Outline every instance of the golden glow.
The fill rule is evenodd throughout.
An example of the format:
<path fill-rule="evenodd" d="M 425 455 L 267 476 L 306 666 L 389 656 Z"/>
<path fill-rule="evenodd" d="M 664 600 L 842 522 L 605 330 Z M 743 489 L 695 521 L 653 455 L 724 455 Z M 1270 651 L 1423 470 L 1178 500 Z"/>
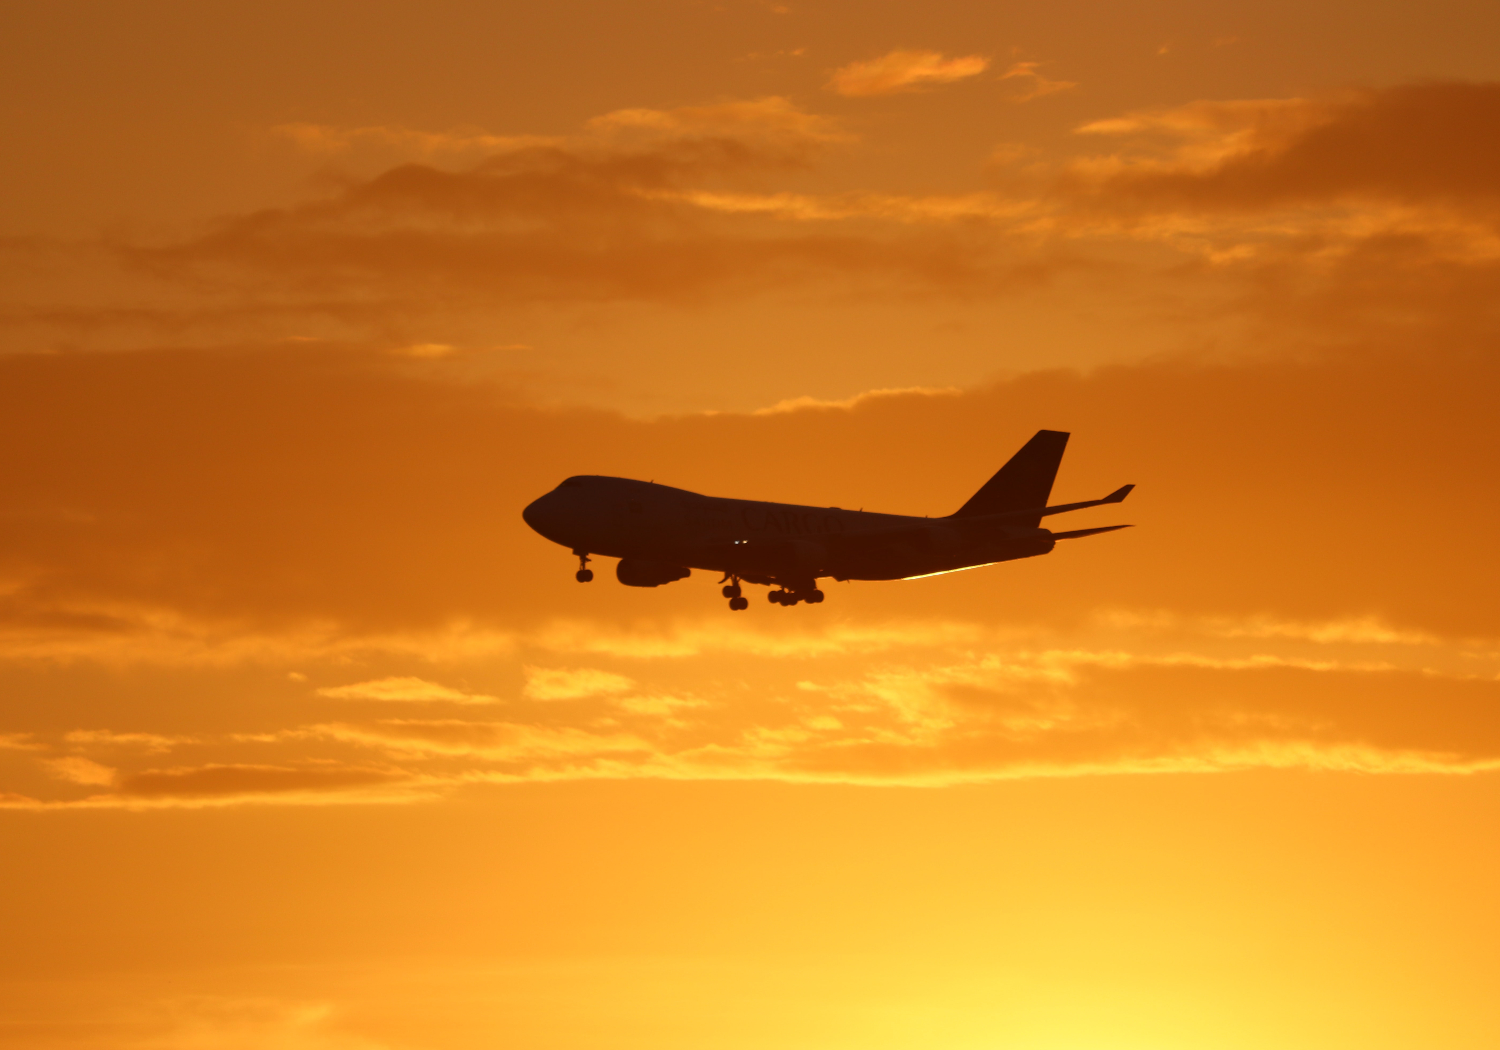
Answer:
<path fill-rule="evenodd" d="M 903 578 L 905 580 L 918 580 L 976 568 L 984 568 L 994 563 L 988 563 L 983 565 L 967 566 L 909 577 Z"/>
<path fill-rule="evenodd" d="M 1495 5 L 1258 7 L 783 3 L 336 6 L 13 5 L 0 24 L 8 114 L 0 220 L 0 564 L 0 1045 L 39 1050 L 763 1050 L 1490 1050 L 1496 1043 L 1500 614 L 1495 449 L 1500 447 L 1500 76 Z M 606 557 L 580 587 L 573 555 L 527 529 L 519 510 L 570 475 L 622 475 L 722 496 L 938 517 L 953 511 L 1039 428 L 1072 431 L 1054 503 L 1138 484 L 1124 508 L 1081 510 L 1067 528 L 1137 524 L 1020 561 L 890 583 L 825 584 L 825 603 L 729 611 L 708 573 L 651 590 L 618 586 Z"/>

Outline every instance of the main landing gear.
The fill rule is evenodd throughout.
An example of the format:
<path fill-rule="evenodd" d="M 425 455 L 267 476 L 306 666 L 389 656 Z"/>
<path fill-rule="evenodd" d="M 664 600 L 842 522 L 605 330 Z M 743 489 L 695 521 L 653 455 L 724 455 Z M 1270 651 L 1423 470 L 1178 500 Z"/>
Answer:
<path fill-rule="evenodd" d="M 821 590 L 815 588 L 805 591 L 790 591 L 783 589 L 775 590 L 768 592 L 768 601 L 786 607 L 791 607 L 802 601 L 812 604 L 820 603 L 824 600 L 825 596 Z"/>
<path fill-rule="evenodd" d="M 742 589 L 737 578 L 730 577 L 731 582 L 723 587 L 721 591 L 722 595 L 729 600 L 729 608 L 734 611 L 742 611 L 747 609 L 749 604 L 748 599 L 743 596 Z"/>
<path fill-rule="evenodd" d="M 804 601 L 810 604 L 817 604 L 824 600 L 824 594 L 814 586 L 806 585 L 798 588 L 790 588 L 784 585 L 768 593 L 768 598 L 772 603 L 790 607 Z M 727 573 L 720 583 L 725 585 L 721 588 L 722 595 L 729 600 L 729 608 L 734 611 L 742 611 L 748 608 L 749 600 L 744 596 L 739 577 Z"/>
<path fill-rule="evenodd" d="M 573 553 L 577 554 L 580 560 L 580 566 L 578 570 L 575 574 L 575 579 L 580 583 L 587 583 L 592 581 L 594 576 L 593 572 L 587 567 L 587 563 L 591 560 L 587 553 L 576 549 Z"/>

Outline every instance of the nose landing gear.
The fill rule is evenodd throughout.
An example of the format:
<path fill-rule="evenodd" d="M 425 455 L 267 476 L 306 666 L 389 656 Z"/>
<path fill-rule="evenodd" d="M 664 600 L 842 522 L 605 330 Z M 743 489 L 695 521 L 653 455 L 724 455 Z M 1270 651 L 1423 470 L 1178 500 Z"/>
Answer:
<path fill-rule="evenodd" d="M 587 563 L 591 560 L 586 552 L 579 550 L 572 552 L 577 554 L 580 560 L 579 564 L 580 566 L 575 575 L 575 579 L 580 583 L 587 583 L 592 581 L 594 576 L 593 572 L 587 567 Z"/>

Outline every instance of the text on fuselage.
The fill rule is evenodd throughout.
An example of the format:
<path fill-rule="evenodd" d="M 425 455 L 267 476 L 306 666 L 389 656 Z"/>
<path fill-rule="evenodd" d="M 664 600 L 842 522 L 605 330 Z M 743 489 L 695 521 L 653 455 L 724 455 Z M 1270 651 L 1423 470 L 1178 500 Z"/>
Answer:
<path fill-rule="evenodd" d="M 758 532 L 771 531 L 786 535 L 801 536 L 834 534 L 845 532 L 845 523 L 840 516 L 814 511 L 773 510 L 755 507 L 744 507 L 741 511 L 741 522 L 748 530 Z"/>

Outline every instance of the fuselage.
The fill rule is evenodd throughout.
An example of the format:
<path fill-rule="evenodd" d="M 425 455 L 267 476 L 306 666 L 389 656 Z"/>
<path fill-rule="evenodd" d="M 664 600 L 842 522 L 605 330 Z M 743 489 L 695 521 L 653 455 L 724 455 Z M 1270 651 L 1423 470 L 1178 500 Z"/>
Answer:
<path fill-rule="evenodd" d="M 718 572 L 752 582 L 804 586 L 823 576 L 843 580 L 885 580 L 909 578 L 1049 553 L 1055 545 L 1050 531 L 1021 522 L 974 517 L 929 518 L 822 507 L 712 497 L 651 482 L 587 475 L 570 478 L 523 510 L 524 520 L 540 534 L 577 552 Z"/>

